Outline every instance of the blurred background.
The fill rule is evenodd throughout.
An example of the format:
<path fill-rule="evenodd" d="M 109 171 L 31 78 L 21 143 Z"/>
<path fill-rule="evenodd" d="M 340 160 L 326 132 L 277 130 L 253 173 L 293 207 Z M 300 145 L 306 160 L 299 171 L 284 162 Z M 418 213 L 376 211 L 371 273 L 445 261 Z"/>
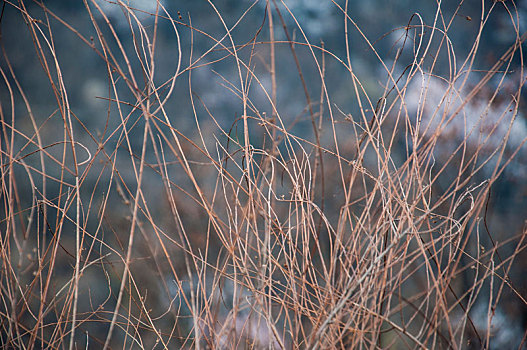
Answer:
<path fill-rule="evenodd" d="M 433 134 L 436 121 L 430 117 L 444 103 L 447 78 L 463 65 L 474 48 L 482 13 L 489 14 L 468 74 L 459 76 L 465 87 L 451 94 L 450 108 L 455 109 L 486 74 L 527 28 L 527 1 L 445 1 L 438 12 L 436 1 L 350 1 L 348 5 L 349 61 L 372 106 L 359 107 L 348 69 L 345 30 L 344 1 L 284 0 L 273 13 L 276 45 L 276 107 L 291 133 L 310 140 L 315 137 L 306 94 L 318 101 L 321 94 L 320 71 L 306 42 L 328 51 L 323 56 L 320 49 L 313 54 L 324 62 L 325 86 L 335 113 L 337 132 L 347 150 L 345 129 L 339 127 L 349 118 L 364 126 L 363 113 L 370 118 L 379 99 L 395 95 L 390 76 L 403 77 L 414 61 L 419 36 L 408 37 L 408 27 L 417 32 L 415 25 L 449 22 L 448 44 L 442 44 L 440 35 L 430 43 L 435 47 L 445 45 L 438 55 L 423 59 L 422 70 L 433 71 L 432 80 L 412 79 L 405 92 L 407 114 L 430 126 L 427 132 Z M 235 60 L 217 43 L 230 27 L 233 42 L 248 47 L 238 52 L 243 62 L 250 62 L 259 80 L 248 89 L 251 100 L 269 119 L 273 113 L 264 90 L 271 91 L 273 83 L 269 72 L 269 38 L 267 1 L 238 0 L 196 1 L 163 0 L 157 30 L 154 82 L 161 86 L 179 69 L 179 75 L 164 108 L 172 124 L 183 134 L 214 149 L 216 142 L 226 144 L 224 132 L 241 136 L 241 100 L 236 90 L 240 74 Z M 119 116 L 110 99 L 117 98 L 109 83 L 108 67 L 94 47 L 99 47 L 95 21 L 106 38 L 117 36 L 130 54 L 139 41 L 132 36 L 130 18 L 116 2 L 99 0 L 89 4 L 91 15 L 83 1 L 48 1 L 22 2 L 53 46 L 60 69 L 73 117 L 76 142 L 83 145 L 76 157 L 88 159 L 99 151 L 99 140 L 104 140 L 119 174 L 113 172 L 106 157 L 92 163 L 89 175 L 82 179 L 85 230 L 100 235 L 84 248 L 95 251 L 101 259 L 118 247 L 125 251 L 130 218 L 130 191 L 122 184 L 133 184 L 137 179 L 121 134 Z M 464 108 L 464 117 L 453 120 L 436 141 L 434 156 L 436 170 L 448 163 L 448 168 L 437 182 L 437 193 L 447 189 L 458 174 L 450 158 L 463 139 L 468 149 L 480 147 L 482 137 L 491 153 L 508 137 L 503 157 L 515 156 L 491 188 L 486 203 L 481 245 L 490 248 L 506 241 L 497 252 L 502 260 L 511 254 L 525 229 L 527 214 L 527 152 L 523 143 L 527 136 L 524 91 L 517 111 L 510 104 L 511 97 L 526 78 L 520 53 L 508 63 L 506 74 L 495 74 Z M 26 20 L 20 13 L 21 3 L 3 1 L 1 25 L 2 71 L 5 79 L 0 90 L 3 134 L 2 150 L 12 147 L 31 169 L 40 169 L 40 160 L 25 137 L 12 137 L 13 146 L 6 144 L 6 136 L 14 129 L 31 136 L 38 129 L 43 145 L 54 145 L 64 123 L 57 109 L 57 99 L 36 49 Z M 507 274 L 517 293 L 507 292 L 494 312 L 492 349 L 527 347 L 522 340 L 527 329 L 527 306 L 518 295 L 527 296 L 527 255 L 521 250 Z M 177 287 L 166 266 L 154 258 L 164 248 L 155 243 L 135 245 L 134 274 L 141 277 L 142 285 L 160 311 L 180 302 L 182 319 L 191 329 L 190 313 L 180 299 L 192 289 L 192 278 L 183 279 Z M 87 270 L 79 283 L 90 294 L 79 301 L 79 312 L 88 314 L 101 305 L 111 311 L 115 307 L 119 272 L 112 272 L 112 258 L 107 259 L 106 272 Z M 19 165 L 17 183 L 22 229 L 35 203 L 46 198 L 57 200 L 66 194 L 58 181 L 49 180 L 43 192 L 43 178 L 25 176 L 26 168 Z M 221 241 L 205 235 L 210 229 L 202 208 L 193 203 L 179 206 L 179 216 L 195 249 L 210 249 L 210 261 L 221 254 Z M 158 172 L 154 165 L 144 175 L 143 190 L 156 200 L 149 201 L 149 214 L 164 232 L 175 232 L 173 214 Z M 61 244 L 54 267 L 57 290 L 69 279 L 75 262 L 75 226 L 67 220 L 62 223 Z M 324 204 L 329 220 L 337 220 L 342 197 L 337 179 L 326 176 L 324 186 L 315 191 L 325 191 Z M 46 230 L 39 240 L 53 241 L 56 222 L 42 220 L 43 216 L 58 217 L 57 209 L 48 204 L 45 215 L 39 204 L 34 223 L 26 228 L 29 235 Z M 124 1 L 147 30 L 154 28 L 157 3 L 150 0 Z M 140 155 L 144 120 L 133 114 L 133 105 L 121 104 L 123 114 L 131 117 L 127 143 Z M 28 249 L 17 249 L 26 256 L 13 255 L 29 284 L 37 257 L 35 240 L 26 237 Z M 96 348 L 108 329 L 106 323 L 86 322 L 78 335 Z M 395 136 L 392 157 L 402 164 L 412 153 L 404 133 Z M 473 176 L 467 187 L 479 185 L 492 175 L 500 155 L 496 155 Z M 471 310 L 476 330 L 489 328 L 484 316 L 489 308 L 484 299 Z M 201 157 L 192 158 L 203 185 L 214 188 L 217 174 L 199 170 Z M 190 184 L 187 175 L 174 166 L 170 176 L 184 189 Z M 61 178 L 62 168 L 51 161 L 45 170 L 51 178 Z M 137 72 L 141 62 L 116 56 L 115 60 Z M 333 134 L 329 128 L 320 131 L 321 144 L 330 144 Z M 134 101 L 132 92 L 121 88 L 118 99 L 122 101 Z M 304 81 L 300 80 L 296 62 L 288 42 L 293 41 Z M 468 290 L 471 279 L 461 273 L 459 290 Z M 62 158 L 62 147 L 48 147 L 47 152 L 58 159 Z M 185 271 L 182 254 L 173 260 L 177 271 Z M 195 132 L 197 119 L 207 139 L 201 141 Z M 7 235 L 7 216 L 0 218 L 3 240 Z M 112 32 L 94 4 L 98 4 L 114 28 Z M 421 102 L 423 85 L 428 87 L 427 104 Z M 313 104 L 312 108 L 328 115 L 328 107 Z M 156 165 L 157 156 L 152 151 L 145 161 Z M 261 145 L 265 140 L 255 132 L 252 143 Z M 466 130 L 475 127 L 481 132 L 467 138 Z M 147 228 L 141 237 L 146 241 L 155 233 Z M 116 40 L 109 40 L 107 44 L 117 50 Z M 230 47 L 230 38 L 223 38 L 222 44 Z M 4 214 L 7 203 L 4 195 L 1 206 Z M 422 35 L 430 35 L 430 28 L 425 26 Z M 227 282 L 224 293 L 233 293 Z M 124 86 L 124 81 L 117 79 L 115 86 Z M 169 164 L 178 160 L 167 154 Z M 169 83 L 159 93 L 167 94 Z M 137 82 L 146 79 L 136 73 Z M 227 312 L 233 305 L 221 305 Z M 50 323 L 57 315 L 48 314 Z M 3 164 L 9 163 L 3 151 Z M 167 12 L 175 22 L 166 20 Z M 27 312 L 20 317 L 31 319 Z M 24 244 L 22 240 L 10 244 Z"/>

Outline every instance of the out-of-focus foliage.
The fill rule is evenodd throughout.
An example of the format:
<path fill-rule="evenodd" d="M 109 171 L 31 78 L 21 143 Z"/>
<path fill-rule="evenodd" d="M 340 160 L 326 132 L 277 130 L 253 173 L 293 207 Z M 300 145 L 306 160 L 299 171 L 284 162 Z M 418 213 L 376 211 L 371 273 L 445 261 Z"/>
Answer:
<path fill-rule="evenodd" d="M 0 211 L 1 257 L 0 342 L 9 347 L 251 348 L 520 348 L 527 330 L 525 228 L 527 208 L 527 123 L 522 87 L 525 81 L 523 50 L 527 1 L 433 1 L 226 0 L 26 1 L 2 2 L 1 33 L 1 168 Z"/>

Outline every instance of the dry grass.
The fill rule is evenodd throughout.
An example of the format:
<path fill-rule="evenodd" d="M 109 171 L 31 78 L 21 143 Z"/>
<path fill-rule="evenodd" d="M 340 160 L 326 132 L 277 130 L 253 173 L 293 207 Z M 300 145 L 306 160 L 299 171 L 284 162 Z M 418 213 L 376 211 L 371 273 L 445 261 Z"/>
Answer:
<path fill-rule="evenodd" d="M 49 83 L 48 99 L 56 107 L 49 113 L 33 106 L 10 61 L 10 52 L 3 50 L 2 74 L 4 90 L 1 113 L 1 267 L 1 342 L 5 348 L 278 348 L 328 349 L 333 348 L 489 348 L 497 332 L 493 319 L 505 294 L 524 308 L 526 302 L 515 277 L 509 276 L 524 248 L 526 230 L 498 235 L 488 228 L 486 218 L 491 190 L 525 142 L 523 117 L 518 114 L 524 80 L 522 45 L 526 37 L 519 32 L 519 20 L 512 1 L 488 3 L 478 32 L 466 57 L 458 57 L 449 37 L 449 27 L 460 13 L 447 15 L 439 8 L 432 23 L 415 14 L 400 34 L 392 57 L 382 57 L 349 15 L 347 1 L 333 4 L 344 21 L 345 54 L 340 57 L 322 44 L 313 44 L 285 6 L 269 1 L 261 26 L 243 43 L 232 34 L 245 24 L 244 17 L 225 19 L 211 1 L 210 13 L 223 27 L 223 32 L 208 33 L 193 25 L 191 16 L 169 14 L 160 4 L 151 18 L 118 2 L 129 25 L 125 35 L 95 2 L 87 0 L 84 16 L 91 18 L 92 38 L 55 14 L 24 1 L 4 2 L 4 7 L 25 21 L 31 38 L 24 49 L 37 57 Z M 54 36 L 57 31 L 69 31 L 106 66 L 106 114 L 83 120 L 72 105 Z M 512 46 L 494 60 L 492 68 L 474 73 L 480 35 L 495 7 L 510 13 Z M 295 119 L 282 110 L 277 61 L 289 59 L 305 96 L 303 113 Z M 383 68 L 386 78 L 379 96 L 363 84 L 367 72 L 355 71 L 349 37 L 361 34 L 363 43 Z M 214 69 L 216 64 L 230 64 L 236 74 L 219 77 L 214 104 L 193 91 L 196 71 Z M 352 114 L 332 100 L 328 67 L 339 66 L 355 110 Z M 160 26 L 170 27 L 177 46 L 170 52 L 157 52 Z M 230 116 L 217 116 L 217 101 L 234 99 L 238 107 Z M 173 72 L 156 71 L 159 58 L 172 56 Z M 174 103 L 188 103 L 195 115 L 177 115 Z M 203 40 L 213 43 L 206 52 L 195 52 L 194 43 Z M 316 72 L 318 79 L 307 78 L 306 71 Z M 181 37 L 192 38 L 187 47 Z"/>

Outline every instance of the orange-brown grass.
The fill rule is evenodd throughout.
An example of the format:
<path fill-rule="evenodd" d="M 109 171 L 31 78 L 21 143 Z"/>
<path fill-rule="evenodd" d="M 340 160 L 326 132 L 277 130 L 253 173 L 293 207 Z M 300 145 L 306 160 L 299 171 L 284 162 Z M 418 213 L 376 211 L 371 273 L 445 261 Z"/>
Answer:
<path fill-rule="evenodd" d="M 128 29 L 118 28 L 97 1 L 86 0 L 83 18 L 92 24 L 86 33 L 41 4 L 22 1 L 4 2 L 4 8 L 25 22 L 29 40 L 19 45 L 40 64 L 43 79 L 48 79 L 48 110 L 31 104 L 31 87 L 21 84 L 10 50 L 3 49 L 2 73 L 4 90 L 1 113 L 1 262 L 0 341 L 5 348 L 193 348 L 200 349 L 275 348 L 279 349 L 488 348 L 496 334 L 493 318 L 505 295 L 525 308 L 525 295 L 510 274 L 524 248 L 526 231 L 487 230 L 490 191 L 522 149 L 526 135 L 515 136 L 524 121 L 519 113 L 524 79 L 522 45 L 526 37 L 519 32 L 519 19 L 512 2 L 493 2 L 474 23 L 481 23 L 471 47 L 460 57 L 450 39 L 450 26 L 461 14 L 444 14 L 440 6 L 429 23 L 417 14 L 398 32 L 400 36 L 390 57 L 381 57 L 373 41 L 359 28 L 344 1 L 333 4 L 344 24 L 341 54 L 322 43 L 312 43 L 293 13 L 283 4 L 269 1 L 255 30 L 238 39 L 254 3 L 238 18 L 225 18 L 214 2 L 209 2 L 210 19 L 220 24 L 218 32 L 208 32 L 193 24 L 192 14 L 174 15 L 160 4 L 151 17 L 119 1 Z M 87 117 L 72 104 L 61 55 L 54 35 L 65 30 L 106 69 L 101 77 L 107 83 L 96 103 L 104 104 L 106 113 Z M 498 6 L 510 13 L 512 46 L 495 57 L 491 68 L 474 74 L 480 36 Z M 280 64 L 284 59 L 295 72 L 304 110 L 297 116 L 288 115 L 281 94 Z M 386 79 L 373 88 L 368 73 L 355 69 L 350 36 L 355 34 L 381 68 Z M 216 65 L 231 65 L 231 75 L 216 74 L 213 103 L 194 89 L 193 82 L 199 71 L 213 72 Z M 347 86 L 348 106 L 334 101 L 335 85 Z M 170 57 L 173 71 L 156 71 L 158 61 Z M 173 39 L 171 51 L 158 51 L 160 37 Z M 219 107 L 222 103 L 236 105 L 228 116 Z M 344 83 L 326 78 L 334 68 Z M 196 50 L 199 41 L 210 43 L 206 51 Z M 2 35 L 16 35 L 4 27 Z"/>

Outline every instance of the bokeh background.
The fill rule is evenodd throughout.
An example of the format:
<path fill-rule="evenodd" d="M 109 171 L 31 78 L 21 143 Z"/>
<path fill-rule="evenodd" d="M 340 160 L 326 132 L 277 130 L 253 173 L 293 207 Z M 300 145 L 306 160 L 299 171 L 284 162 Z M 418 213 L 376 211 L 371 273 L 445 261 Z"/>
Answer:
<path fill-rule="evenodd" d="M 55 142 L 63 137 L 63 123 L 53 91 L 20 6 L 37 19 L 44 36 L 51 37 L 74 120 L 75 141 L 83 145 L 76 156 L 90 160 L 90 170 L 82 181 L 83 229 L 99 238 L 82 242 L 104 268 L 86 270 L 79 282 L 82 296 L 79 302 L 79 314 L 96 316 L 78 326 L 78 346 L 101 347 L 108 330 L 109 316 L 101 310 L 114 311 L 123 267 L 111 249 L 125 251 L 130 225 L 130 198 L 136 179 L 128 148 L 141 153 L 144 120 L 127 103 L 120 104 L 125 116 L 130 112 L 129 146 L 125 146 L 120 129 L 121 120 L 108 97 L 113 98 L 106 64 L 90 45 L 97 47 L 97 34 L 92 21 L 98 22 L 105 37 L 114 35 L 91 3 L 92 19 L 83 1 L 48 0 L 41 2 L 3 2 L 1 25 L 2 58 L 0 64 L 5 79 L 0 92 L 2 115 L 2 196 L 0 224 L 4 251 L 10 250 L 20 285 L 32 283 L 40 250 L 56 238 L 60 209 L 44 202 L 64 203 L 70 195 L 57 179 L 64 175 L 62 166 L 47 159 L 46 172 L 50 178 L 44 187 L 43 177 L 24 175 L 42 167 L 36 146 L 20 135 L 8 136 L 15 130 L 26 135 L 39 134 L 49 154 L 61 160 L 63 148 Z M 182 71 L 164 108 L 175 128 L 195 142 L 202 142 L 218 152 L 216 142 L 226 145 L 226 136 L 218 130 L 242 136 L 240 99 L 233 83 L 239 80 L 237 63 L 215 42 L 225 35 L 225 29 L 215 10 L 219 12 L 228 27 L 236 26 L 231 33 L 234 42 L 248 47 L 238 53 L 246 63 L 250 61 L 261 85 L 270 92 L 268 19 L 267 1 L 232 0 L 212 1 L 186 1 L 164 0 L 160 2 L 175 21 L 161 20 L 157 24 L 155 83 L 161 85 L 175 73 L 180 59 Z M 524 91 L 517 110 L 511 109 L 510 98 L 526 78 L 520 54 L 513 57 L 505 74 L 496 74 L 464 108 L 464 117 L 451 122 L 436 141 L 434 153 L 435 168 L 450 164 L 437 182 L 436 192 L 446 191 L 457 176 L 455 162 L 450 159 L 458 144 L 465 140 L 468 149 L 477 149 L 487 135 L 482 153 L 494 151 L 508 137 L 503 157 L 515 156 L 490 189 L 481 221 L 481 247 L 495 248 L 500 260 L 510 256 L 525 233 L 527 207 L 527 150 L 523 143 L 527 135 Z M 311 141 L 315 137 L 305 91 L 316 100 L 321 93 L 320 74 L 308 46 L 295 45 L 304 80 L 300 79 L 288 41 L 308 42 L 327 50 L 324 69 L 327 92 L 338 115 L 336 125 L 344 150 L 353 147 L 353 134 L 346 145 L 346 117 L 363 123 L 349 74 L 340 60 L 346 61 L 345 21 L 342 1 L 288 0 L 278 4 L 283 19 L 274 12 L 276 51 L 276 103 L 282 117 L 290 126 L 289 132 Z M 407 86 L 405 98 L 408 115 L 420 114 L 433 135 L 435 123 L 430 117 L 443 102 L 448 85 L 441 77 L 450 77 L 454 63 L 460 65 L 471 52 L 480 24 L 481 12 L 490 11 L 464 89 L 451 94 L 453 110 L 504 54 L 527 28 L 527 0 L 498 2 L 486 1 L 442 1 L 438 21 L 452 20 L 449 29 L 449 48 L 424 61 L 425 70 L 433 66 L 433 80 L 425 82 L 429 93 L 425 104 L 420 100 L 424 81 L 416 78 Z M 387 66 L 395 77 L 403 76 L 415 57 L 415 45 L 408 45 L 408 28 L 424 23 L 430 25 L 439 14 L 436 1 L 349 1 L 348 14 L 357 27 L 348 22 L 350 53 L 353 70 L 373 104 L 390 89 Z M 161 324 L 170 329 L 174 319 L 179 319 L 178 338 L 170 346 L 190 346 L 183 341 L 192 327 L 191 312 L 181 298 L 195 287 L 185 268 L 182 250 L 171 246 L 174 268 L 183 277 L 178 285 L 160 254 L 164 247 L 155 241 L 156 232 L 144 226 L 135 244 L 132 271 L 154 310 L 169 310 L 179 303 L 179 310 Z M 527 296 L 527 255 L 521 249 L 507 274 L 516 293 L 507 290 L 493 313 L 491 349 L 527 347 L 522 339 L 527 329 L 527 306 L 520 296 Z M 195 251 L 209 249 L 209 262 L 221 257 L 222 243 L 211 232 L 204 209 L 183 195 L 177 199 L 180 219 Z M 176 234 L 173 213 L 157 168 L 158 155 L 150 151 L 145 162 L 152 165 L 144 174 L 142 190 L 150 196 L 148 211 L 161 231 Z M 54 269 L 51 295 L 59 298 L 75 267 L 75 225 L 67 220 L 61 223 L 60 245 L 53 268 L 45 264 L 43 269 Z M 139 41 L 131 35 L 130 19 L 118 3 L 96 0 L 129 53 Z M 8 149 L 27 164 L 15 167 L 20 236 L 9 236 L 8 187 L 6 164 L 10 164 Z M 337 177 L 325 176 L 323 186 L 315 190 L 315 201 L 324 207 L 330 221 L 338 220 L 342 195 Z M 30 328 L 34 310 L 39 305 L 37 287 L 24 295 L 29 306 L 10 305 L 5 297 L 1 307 L 3 318 L 13 314 L 11 308 L 19 308 L 19 320 Z M 148 30 L 155 27 L 156 2 L 149 0 L 124 1 Z M 476 330 L 487 330 L 488 297 L 483 296 L 470 311 Z M 403 132 L 395 136 L 391 157 L 402 164 L 409 156 L 407 137 Z M 199 166 L 207 159 L 192 157 L 202 185 L 211 190 L 217 185 L 217 174 Z M 498 155 L 472 177 L 468 186 L 476 187 L 492 176 Z M 176 166 L 170 169 L 172 181 L 184 190 L 191 184 L 187 175 Z M 249 92 L 252 103 L 261 107 L 269 103 L 262 89 L 254 85 Z M 222 286 L 225 300 L 217 306 L 226 313 L 232 309 L 232 282 Z M 470 290 L 471 272 L 460 273 L 456 281 L 458 290 Z M 331 143 L 333 133 L 325 128 L 319 135 L 322 144 Z M 120 89 L 119 100 L 130 101 L 135 98 L 129 90 Z M 9 283 L 6 273 L 2 279 L 2 295 L 6 297 Z M 264 143 L 263 135 L 256 133 L 251 138 L 256 146 Z M 17 86 L 21 87 L 32 112 L 34 124 Z M 2 322 L 2 340 L 9 340 L 6 320 Z M 44 320 L 51 325 L 59 317 L 53 311 Z M 481 132 L 467 138 L 466 130 L 474 126 Z M 102 139 L 110 154 L 97 153 Z M 198 118 L 205 140 L 195 133 Z M 130 66 L 139 72 L 140 61 L 131 59 Z M 255 332 L 270 338 L 268 330 L 255 328 Z M 125 336 L 121 329 L 114 338 L 115 344 Z M 178 161 L 167 152 L 167 163 Z M 272 108 L 259 108 L 270 117 Z M 124 87 L 124 81 L 117 79 L 116 87 Z M 107 44 L 117 50 L 115 40 Z M 439 45 L 440 35 L 431 45 Z M 79 165 L 81 173 L 89 165 Z M 117 172 L 108 164 L 111 158 Z M 219 288 L 211 281 L 209 289 Z M 251 46 L 252 39 L 262 44 Z M 280 28 L 287 25 L 288 35 Z M 194 68 L 185 71 L 191 61 Z M 509 129 L 511 118 L 517 118 Z"/>

